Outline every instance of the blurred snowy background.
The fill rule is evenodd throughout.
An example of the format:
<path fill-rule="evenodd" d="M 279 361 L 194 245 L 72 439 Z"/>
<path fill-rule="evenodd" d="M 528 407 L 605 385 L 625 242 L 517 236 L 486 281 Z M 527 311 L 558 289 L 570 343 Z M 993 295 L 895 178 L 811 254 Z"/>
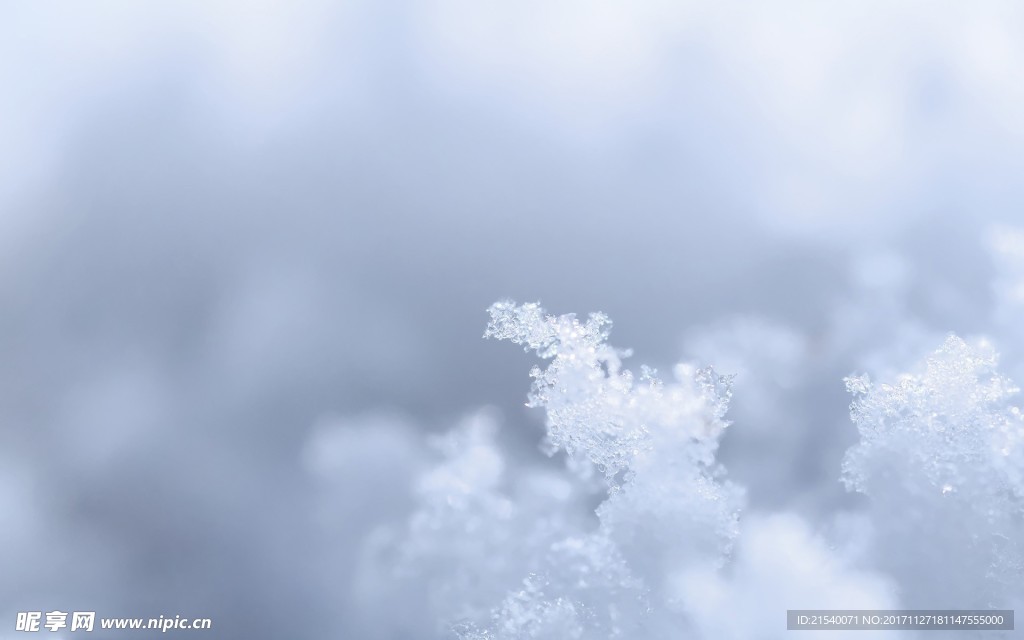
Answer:
<path fill-rule="evenodd" d="M 426 463 L 417 433 L 442 431 L 481 405 L 500 412 L 503 446 L 521 460 L 537 459 L 541 417 L 523 407 L 531 361 L 511 347 L 481 340 L 487 305 L 502 297 L 542 301 L 555 313 L 603 310 L 616 321 L 613 344 L 635 348 L 638 360 L 662 367 L 691 358 L 740 375 L 720 458 L 747 491 L 750 510 L 792 510 L 810 517 L 858 505 L 838 481 L 843 452 L 857 440 L 841 378 L 854 370 L 896 370 L 939 345 L 947 330 L 969 335 L 995 331 L 993 288 L 999 263 L 988 248 L 1012 237 L 998 225 L 1024 222 L 1024 7 L 1014 3 L 892 2 L 330 2 L 7 2 L 0 9 L 0 624 L 14 626 L 14 611 L 63 608 L 129 616 L 182 615 L 213 617 L 216 637 L 356 638 L 373 635 L 357 574 L 361 541 L 381 523 L 401 521 L 411 510 L 410 478 Z"/>

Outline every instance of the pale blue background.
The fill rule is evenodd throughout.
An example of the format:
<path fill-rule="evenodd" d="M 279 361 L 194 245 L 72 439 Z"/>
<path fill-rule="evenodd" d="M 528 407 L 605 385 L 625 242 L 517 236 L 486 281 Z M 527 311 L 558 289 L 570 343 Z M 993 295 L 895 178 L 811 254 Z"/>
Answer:
<path fill-rule="evenodd" d="M 1024 13 L 1015 3 L 595 2 L 3 2 L 0 10 L 0 600 L 12 630 L 16 610 L 66 607 L 111 615 L 208 614 L 224 638 L 346 638 L 345 598 L 333 589 L 346 564 L 324 565 L 344 539 L 322 539 L 313 520 L 315 490 L 302 465 L 303 444 L 316 420 L 380 410 L 399 412 L 422 429 L 443 429 L 466 410 L 488 403 L 504 409 L 510 447 L 532 452 L 537 417 L 522 409 L 531 361 L 511 347 L 481 340 L 487 304 L 503 296 L 542 301 L 555 312 L 603 310 L 616 320 L 615 341 L 661 368 L 686 355 L 683 336 L 734 315 L 759 314 L 813 336 L 851 288 L 857 255 L 897 256 L 909 274 L 908 305 L 936 331 L 984 331 L 992 270 L 983 242 L 989 223 L 1019 221 L 1024 197 Z M 751 494 L 755 506 L 798 503 L 800 486 L 828 486 L 812 501 L 845 500 L 835 480 L 841 452 L 854 438 L 840 376 L 859 365 L 851 359 L 806 400 L 805 409 L 823 428 L 788 467 L 736 470 L 739 478 L 779 478 Z M 336 498 L 366 502 L 355 514 L 402 510 L 358 483 Z M 726 443 L 725 459 L 745 460 L 742 445 Z"/>

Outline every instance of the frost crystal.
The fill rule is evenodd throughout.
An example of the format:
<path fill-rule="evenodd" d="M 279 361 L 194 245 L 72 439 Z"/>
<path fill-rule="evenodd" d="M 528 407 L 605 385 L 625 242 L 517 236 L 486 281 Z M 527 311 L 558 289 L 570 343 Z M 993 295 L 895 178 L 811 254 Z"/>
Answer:
<path fill-rule="evenodd" d="M 484 336 L 513 341 L 551 361 L 546 368 L 534 367 L 530 406 L 546 409 L 548 451 L 566 450 L 570 468 L 578 468 L 581 459 L 602 469 L 608 482 L 608 498 L 597 508 L 598 528 L 584 535 L 569 537 L 545 551 L 539 570 L 495 609 L 489 624 L 461 628 L 462 638 L 675 637 L 688 623 L 670 588 L 675 576 L 694 566 L 717 565 L 737 534 L 742 493 L 721 479 L 723 472 L 714 460 L 719 436 L 728 424 L 724 419 L 731 392 L 731 377 L 718 375 L 714 370 L 685 364 L 675 367 L 675 382 L 665 384 L 653 369 L 643 367 L 637 380 L 620 362 L 628 353 L 606 344 L 611 324 L 604 314 L 593 314 L 583 323 L 575 315 L 548 316 L 539 305 L 499 302 L 490 308 L 491 321 Z"/>
<path fill-rule="evenodd" d="M 420 584 L 425 591 L 402 596 L 410 601 L 429 603 L 430 616 L 441 622 L 475 618 L 480 611 L 486 611 L 527 571 L 534 571 L 542 559 L 536 551 L 548 547 L 569 533 L 580 530 L 581 513 L 569 503 L 577 496 L 565 478 L 547 471 L 520 469 L 516 477 L 508 477 L 505 460 L 495 443 L 498 426 L 495 416 L 484 410 L 467 418 L 458 428 L 431 441 L 443 458 L 436 467 L 423 474 L 416 487 L 421 507 L 411 515 L 403 541 L 398 545 L 397 584 Z"/>
<path fill-rule="evenodd" d="M 847 388 L 857 396 L 851 407 L 851 415 L 861 434 L 861 444 L 849 451 L 844 465 L 845 479 L 853 488 L 871 494 L 874 490 L 874 460 L 894 452 L 908 454 L 920 484 L 913 485 L 915 490 L 928 491 L 928 487 L 958 486 L 973 482 L 981 483 L 978 488 L 1023 497 L 1024 489 L 1019 477 L 1019 464 L 1009 464 L 1011 455 L 1020 458 L 1022 428 L 1021 413 L 1008 402 L 1020 391 L 1010 380 L 996 372 L 997 355 L 986 342 L 973 347 L 957 337 L 950 336 L 941 349 L 928 358 L 923 373 L 902 375 L 894 384 L 874 385 L 866 375 L 846 378 Z"/>
<path fill-rule="evenodd" d="M 593 313 L 583 323 L 573 314 L 550 316 L 535 302 L 518 306 L 508 300 L 494 304 L 489 310 L 491 319 L 484 337 L 509 340 L 551 361 L 547 368 L 534 367 L 530 373 L 534 380 L 528 406 L 545 408 L 547 415 L 547 439 L 550 453 L 562 448 L 571 456 L 584 455 L 610 478 L 629 467 L 633 458 L 652 446 L 651 430 L 686 431 L 677 435 L 706 445 L 705 458 L 711 455 L 720 432 L 728 424 L 721 419 L 728 402 L 730 377 L 719 376 L 711 370 L 685 370 L 682 384 L 667 387 L 656 376 L 654 370 L 644 367 L 638 384 L 630 370 L 622 370 L 621 359 L 631 354 L 628 350 L 618 350 L 606 344 L 612 322 L 602 313 Z M 695 412 L 705 412 L 709 420 L 695 422 L 687 419 Z"/>
<path fill-rule="evenodd" d="M 873 384 L 867 376 L 847 378 L 847 388 L 856 395 L 850 411 L 862 441 L 846 454 L 843 478 L 848 487 L 870 495 L 880 535 L 881 561 L 909 582 L 929 585 L 908 595 L 934 605 L 962 606 L 986 597 L 995 598 L 1011 585 L 1021 588 L 1024 502 L 1024 424 L 1020 410 L 1011 402 L 1019 389 L 1007 378 L 996 372 L 997 354 L 985 340 L 972 345 L 953 335 L 914 372 L 900 376 L 892 383 Z M 915 544 L 915 539 L 927 530 L 929 544 Z"/>

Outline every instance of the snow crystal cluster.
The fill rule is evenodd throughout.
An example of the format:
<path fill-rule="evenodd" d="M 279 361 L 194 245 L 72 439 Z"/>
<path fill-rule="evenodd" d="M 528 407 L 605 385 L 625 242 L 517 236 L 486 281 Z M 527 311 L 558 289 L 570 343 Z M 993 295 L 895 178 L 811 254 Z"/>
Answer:
<path fill-rule="evenodd" d="M 1002 593 L 1021 593 L 1024 585 L 1024 415 L 1015 403 L 1020 389 L 997 371 L 997 357 L 991 345 L 982 340 L 972 345 L 953 335 L 916 370 L 888 383 L 874 384 L 867 375 L 847 377 L 846 386 L 855 397 L 850 411 L 862 440 L 846 454 L 843 479 L 849 487 L 871 496 L 871 508 L 878 533 L 876 563 L 906 584 L 920 585 L 904 593 L 905 602 L 918 607 L 955 607 L 982 597 L 984 604 L 997 601 Z M 922 533 L 927 532 L 926 544 L 921 544 Z"/>
<path fill-rule="evenodd" d="M 675 368 L 675 382 L 666 383 L 647 367 L 637 379 L 620 361 L 627 354 L 606 344 L 611 323 L 603 314 L 593 314 L 584 322 L 572 315 L 548 316 L 539 305 L 499 302 L 491 307 L 487 337 L 510 340 L 550 361 L 546 368 L 534 367 L 530 405 L 546 410 L 548 453 L 564 449 L 576 474 L 585 481 L 592 465 L 605 474 L 606 492 L 596 511 L 598 522 L 592 529 L 563 539 L 545 551 L 546 560 L 524 583 L 524 588 L 509 595 L 485 624 L 472 627 L 464 638 L 503 638 L 658 637 L 657 631 L 685 628 L 687 620 L 674 588 L 681 574 L 706 562 L 720 563 L 736 535 L 742 492 L 724 480 L 714 455 L 719 437 L 727 425 L 724 416 L 730 395 L 729 378 L 685 364 Z"/>
<path fill-rule="evenodd" d="M 630 352 L 608 344 L 612 323 L 606 315 L 551 315 L 538 304 L 501 301 L 491 306 L 485 337 L 515 343 L 538 357 L 527 405 L 543 412 L 542 458 L 511 454 L 503 440 L 498 412 L 484 409 L 471 414 L 452 430 L 427 439 L 427 448 L 403 447 L 408 491 L 390 502 L 411 505 L 402 517 L 390 514 L 363 534 L 350 568 L 357 626 L 369 638 L 419 637 L 467 640 L 659 639 L 746 640 L 790 637 L 784 625 L 786 609 L 1008 609 L 1024 607 L 1024 419 L 1013 377 L 1002 372 L 993 342 L 1000 339 L 1017 359 L 1024 348 L 1013 314 L 1019 312 L 1024 236 L 1002 232 L 993 244 L 998 270 L 990 321 L 994 338 L 946 336 L 915 316 L 907 300 L 913 273 L 891 256 L 869 257 L 855 264 L 853 292 L 839 302 L 814 336 L 767 319 L 742 317 L 689 333 L 684 342 L 688 353 L 731 373 L 688 362 L 675 366 L 669 380 L 644 365 L 635 374 L 623 365 Z M 366 465 L 355 442 L 393 441 L 400 431 L 375 429 L 376 436 L 358 438 L 321 430 L 311 465 L 320 476 Z M 909 633 L 872 634 L 874 638 L 916 637 Z M 988 632 L 986 638 L 1014 636 Z"/>

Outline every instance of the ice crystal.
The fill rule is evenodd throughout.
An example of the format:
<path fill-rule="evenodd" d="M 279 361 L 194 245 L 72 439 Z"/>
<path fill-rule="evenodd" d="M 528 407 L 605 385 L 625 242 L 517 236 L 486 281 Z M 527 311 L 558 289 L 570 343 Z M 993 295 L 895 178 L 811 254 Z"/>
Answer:
<path fill-rule="evenodd" d="M 894 384 L 874 385 L 866 375 L 846 378 L 847 388 L 856 395 L 850 412 L 861 434 L 861 443 L 849 452 L 844 465 L 845 479 L 853 488 L 871 494 L 875 489 L 872 484 L 875 459 L 895 452 L 908 454 L 918 483 L 911 488 L 924 491 L 927 487 L 960 486 L 973 480 L 982 484 L 978 489 L 1007 492 L 1021 498 L 1024 490 L 1017 477 L 1018 465 L 1006 463 L 1011 453 L 1019 458 L 1022 424 L 1020 412 L 1010 402 L 1019 391 L 1013 382 L 996 371 L 997 357 L 991 346 L 984 341 L 973 347 L 956 336 L 950 336 L 941 349 L 928 358 L 923 373 L 902 375 Z"/>
<path fill-rule="evenodd" d="M 383 558 L 381 566 L 369 567 L 367 571 L 391 576 L 380 588 L 381 596 L 406 611 L 406 616 L 387 621 L 394 635 L 401 636 L 416 631 L 403 626 L 403 620 L 433 620 L 439 633 L 454 621 L 478 619 L 529 571 L 537 570 L 544 557 L 539 552 L 575 532 L 581 532 L 587 514 L 579 507 L 578 490 L 567 481 L 571 476 L 540 469 L 517 469 L 514 477 L 506 468 L 506 460 L 496 444 L 498 425 L 496 414 L 485 410 L 471 415 L 450 432 L 430 439 L 431 448 L 440 456 L 436 465 L 422 473 L 414 488 L 419 504 L 401 529 L 384 532 L 370 555 Z"/>
<path fill-rule="evenodd" d="M 993 237 L 997 260 L 996 309 L 992 328 L 1010 367 L 1001 374 L 996 351 L 987 339 L 942 338 L 941 329 L 916 319 L 909 293 L 922 293 L 914 270 L 885 254 L 857 264 L 854 289 L 811 332 L 746 315 L 690 332 L 684 344 L 700 361 L 740 375 L 732 408 L 733 380 L 710 367 L 684 362 L 663 373 L 642 364 L 631 372 L 624 364 L 629 351 L 610 346 L 611 321 L 604 315 L 550 315 L 538 304 L 496 303 L 484 336 L 513 342 L 543 359 L 532 368 L 528 404 L 545 414 L 542 450 L 555 461 L 502 452 L 494 413 L 476 413 L 447 434 L 428 438 L 435 461 L 417 447 L 406 478 L 417 477 L 408 496 L 417 506 L 372 530 L 360 550 L 354 591 L 373 606 L 352 608 L 379 612 L 362 625 L 360 637 L 456 637 L 465 640 L 741 639 L 786 637 L 778 617 L 786 608 L 1021 608 L 1024 604 L 1024 419 L 1013 378 L 1024 378 L 1024 334 L 1020 330 L 1023 235 L 1003 230 Z M 334 444 L 319 437 L 314 472 L 351 479 L 367 438 L 350 435 Z M 737 421 L 727 460 L 752 489 L 753 505 L 739 530 L 742 491 L 726 480 L 718 459 L 718 442 L 730 422 Z M 844 378 L 859 443 L 848 449 L 853 432 L 844 422 L 839 379 L 853 367 L 868 371 Z"/>
<path fill-rule="evenodd" d="M 730 377 L 719 376 L 709 369 L 681 371 L 682 379 L 678 385 L 664 385 L 653 369 L 643 368 L 639 382 L 629 370 L 622 369 L 622 359 L 631 353 L 627 350 L 614 349 L 605 342 L 611 330 L 611 320 L 602 313 L 593 313 L 583 322 L 573 314 L 550 316 L 535 302 L 518 306 L 508 300 L 494 304 L 489 310 L 491 319 L 484 337 L 509 340 L 551 361 L 546 368 L 534 367 L 530 375 L 534 380 L 528 406 L 545 408 L 547 416 L 547 441 L 551 452 L 563 449 L 571 456 L 583 455 L 610 477 L 629 467 L 633 459 L 652 445 L 651 431 L 676 431 L 682 437 L 713 447 L 726 423 L 722 419 L 730 394 Z M 704 421 L 687 420 L 695 412 L 703 412 L 708 419 Z"/>
<path fill-rule="evenodd" d="M 593 314 L 583 323 L 570 313 L 559 317 L 547 316 L 539 304 L 531 303 L 518 306 L 510 302 L 498 302 L 489 309 L 491 319 L 484 337 L 509 340 L 537 353 L 540 357 L 552 360 L 547 368 L 534 367 L 530 374 L 534 381 L 529 398 L 529 406 L 546 408 L 548 416 L 548 451 L 564 449 L 572 456 L 582 454 L 610 476 L 627 467 L 635 452 L 647 446 L 647 426 L 636 419 L 630 398 L 634 383 L 632 373 L 621 370 L 621 358 L 625 353 L 609 347 L 605 342 L 611 327 L 611 321 L 602 314 Z"/>
<path fill-rule="evenodd" d="M 923 576 L 932 576 L 912 596 L 934 605 L 943 602 L 963 605 L 984 596 L 994 598 L 1013 584 L 1019 589 L 1024 577 L 1020 544 L 1024 511 L 1024 424 L 1020 410 L 1013 403 L 1018 390 L 1011 380 L 997 372 L 997 356 L 991 345 L 983 339 L 972 345 L 953 335 L 916 370 L 902 375 L 890 383 L 874 383 L 865 375 L 847 378 L 847 388 L 855 395 L 850 413 L 860 433 L 860 442 L 847 453 L 842 474 L 847 486 L 870 496 L 880 534 L 880 557 L 894 573 L 919 584 Z M 914 544 L 923 531 L 928 531 L 929 545 Z"/>
<path fill-rule="evenodd" d="M 685 615 L 673 605 L 668 587 L 674 576 L 695 565 L 721 560 L 737 533 L 742 492 L 721 478 L 723 472 L 714 460 L 719 436 L 728 424 L 724 417 L 731 394 L 731 377 L 685 363 L 674 368 L 675 381 L 666 383 L 648 366 L 636 377 L 621 364 L 628 352 L 607 345 L 611 322 L 602 314 L 593 314 L 584 322 L 574 315 L 550 316 L 538 304 L 497 303 L 490 308 L 491 321 L 484 336 L 512 341 L 550 361 L 546 368 L 534 367 L 530 406 L 545 409 L 549 451 L 566 450 L 571 469 L 581 459 L 603 470 L 608 483 L 608 497 L 598 508 L 599 527 L 586 535 L 569 537 L 549 548 L 540 569 L 526 582 L 528 588 L 509 594 L 486 624 L 460 628 L 463 638 L 659 637 L 675 633 L 686 624 Z"/>

